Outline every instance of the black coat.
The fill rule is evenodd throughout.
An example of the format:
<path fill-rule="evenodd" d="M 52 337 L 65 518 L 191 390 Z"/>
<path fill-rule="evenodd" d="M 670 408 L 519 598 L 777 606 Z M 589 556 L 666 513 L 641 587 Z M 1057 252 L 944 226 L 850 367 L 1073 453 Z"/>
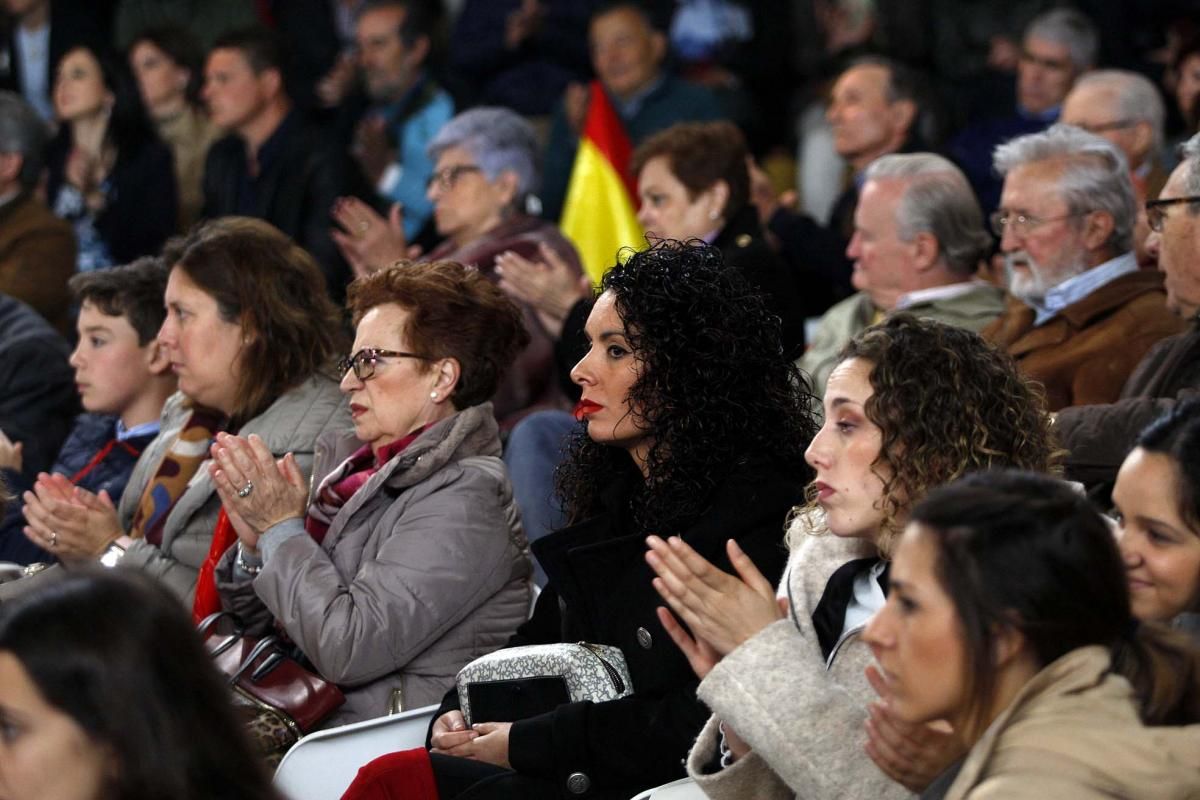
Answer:
<path fill-rule="evenodd" d="M 294 117 L 278 141 L 279 149 L 258 178 L 256 202 L 254 209 L 238 209 L 239 189 L 248 171 L 245 141 L 235 134 L 228 135 L 212 144 L 206 159 L 203 182 L 204 196 L 203 217 L 210 218 L 241 213 L 267 221 L 289 236 L 314 257 L 322 269 L 332 296 L 341 300 L 350 273 L 330 235 L 332 206 L 342 191 L 344 172 L 342 160 L 324 147 L 316 133 L 300 125 Z"/>
<path fill-rule="evenodd" d="M 95 215 L 94 224 L 97 232 L 106 244 L 115 264 L 124 264 L 142 256 L 157 255 L 168 238 L 176 233 L 178 224 L 178 195 L 172 151 L 156 135 L 143 140 L 139 147 L 119 150 L 115 163 L 105 182 L 105 206 Z M 46 179 L 46 192 L 50 209 L 54 208 L 56 199 L 65 182 L 66 164 L 72 148 L 70 132 L 64 127 L 48 148 Z"/>
<path fill-rule="evenodd" d="M 788 358 L 794 360 L 803 354 L 805 347 L 805 313 L 795 276 L 783 260 L 767 243 L 754 206 L 748 204 L 724 226 L 712 244 L 721 250 L 726 263 L 741 272 L 765 297 L 771 311 L 781 318 L 783 345 Z"/>
<path fill-rule="evenodd" d="M 79 409 L 79 402 L 74 383 L 74 372 L 67 362 L 71 348 L 63 337 L 28 305 L 0 293 L 0 430 L 13 441 L 23 443 L 22 485 L 31 486 L 37 474 L 50 468 Z"/>
<path fill-rule="evenodd" d="M 635 694 L 605 703 L 568 703 L 549 713 L 516 722 L 510 732 L 509 759 L 518 775 L 496 783 L 494 792 L 471 791 L 472 799 L 493 796 L 627 798 L 639 791 L 684 776 L 683 760 L 709 713 L 696 697 L 697 677 L 657 620 L 654 609 L 664 604 L 651 584 L 653 574 L 645 560 L 644 534 L 634 532 L 628 520 L 627 495 L 616 488 L 605 505 L 613 511 L 546 536 L 532 545 L 549 579 L 530 620 L 520 628 L 508 646 L 582 641 L 619 646 L 627 658 Z M 705 557 L 726 571 L 733 571 L 725 554 L 725 540 L 734 537 L 770 581 L 777 582 L 785 565 L 784 522 L 789 509 L 803 501 L 804 476 L 765 466 L 738 470 L 712 493 L 712 504 L 687 531 L 659 531 L 664 536 L 679 534 Z M 457 694 L 451 690 L 435 717 L 458 706 Z M 582 773 L 589 788 L 583 794 L 567 789 L 570 776 L 578 790 Z"/>

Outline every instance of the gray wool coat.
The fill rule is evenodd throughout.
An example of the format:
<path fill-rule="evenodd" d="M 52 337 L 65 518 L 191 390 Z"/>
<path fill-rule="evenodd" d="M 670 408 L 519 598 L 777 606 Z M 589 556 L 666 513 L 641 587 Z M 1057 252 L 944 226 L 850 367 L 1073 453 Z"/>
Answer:
<path fill-rule="evenodd" d="M 264 532 L 260 547 L 265 563 L 256 578 L 234 569 L 235 546 L 224 557 L 215 574 L 225 607 L 239 614 L 252 630 L 264 630 L 272 620 L 282 627 L 323 677 L 340 685 L 347 701 L 324 725 L 333 726 L 385 715 L 395 694 L 405 710 L 438 702 L 452 685 L 458 670 L 472 659 L 503 646 L 529 612 L 531 566 L 528 548 L 500 453 L 498 430 L 490 403 L 465 409 L 431 427 L 375 474 L 339 509 L 320 545 L 304 530 L 302 518 L 285 521 Z M 362 444 L 355 437 L 325 436 L 318 444 L 314 469 L 315 487 Z"/>
<path fill-rule="evenodd" d="M 777 621 L 726 655 L 699 684 L 698 695 L 715 713 L 702 730 L 688 758 L 688 773 L 713 800 L 752 798 L 759 800 L 833 800 L 837 798 L 907 798 L 913 795 L 880 771 L 865 753 L 867 706 L 876 696 L 863 673 L 874 657 L 862 639 L 862 626 L 845 634 L 826 663 L 811 618 L 833 572 L 851 560 L 875 555 L 873 546 L 862 540 L 842 538 L 826 533 L 803 536 L 792 550 L 783 580 L 791 606 L 790 618 Z M 718 724 L 722 720 L 753 748 L 750 754 L 715 774 L 705 775 L 703 771 L 715 756 L 719 741 Z"/>

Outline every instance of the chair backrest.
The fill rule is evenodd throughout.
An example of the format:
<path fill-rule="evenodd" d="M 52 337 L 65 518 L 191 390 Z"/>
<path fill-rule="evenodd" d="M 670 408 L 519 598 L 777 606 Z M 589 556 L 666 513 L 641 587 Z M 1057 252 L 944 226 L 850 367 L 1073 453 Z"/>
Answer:
<path fill-rule="evenodd" d="M 315 732 L 302 738 L 284 756 L 274 776 L 274 785 L 288 800 L 328 800 L 341 797 L 362 767 L 375 758 L 392 752 L 424 746 L 427 733 L 437 706 L 431 705 L 397 714 Z"/>
<path fill-rule="evenodd" d="M 707 796 L 691 778 L 684 778 L 673 782 L 649 789 L 635 796 L 632 800 L 706 800 Z"/>
<path fill-rule="evenodd" d="M 531 618 L 535 610 L 536 604 L 542 590 L 541 587 L 531 580 L 530 583 L 530 599 L 527 617 Z"/>

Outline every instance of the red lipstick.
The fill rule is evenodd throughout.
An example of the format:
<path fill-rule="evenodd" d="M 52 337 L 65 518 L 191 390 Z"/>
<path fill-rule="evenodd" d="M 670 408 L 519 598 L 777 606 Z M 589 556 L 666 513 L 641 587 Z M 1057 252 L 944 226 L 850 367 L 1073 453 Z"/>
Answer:
<path fill-rule="evenodd" d="M 593 401 L 586 399 L 581 399 L 574 409 L 573 415 L 575 419 L 581 421 L 591 414 L 593 414 L 603 409 L 603 406 Z"/>

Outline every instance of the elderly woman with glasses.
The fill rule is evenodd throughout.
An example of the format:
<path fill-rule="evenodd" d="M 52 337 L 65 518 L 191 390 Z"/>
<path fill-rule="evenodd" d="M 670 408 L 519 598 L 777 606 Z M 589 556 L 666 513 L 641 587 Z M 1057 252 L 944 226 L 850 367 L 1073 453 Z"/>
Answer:
<path fill-rule="evenodd" d="M 440 130 L 427 149 L 436 166 L 428 184 L 428 196 L 433 204 L 436 228 L 443 241 L 425 257 L 409 246 L 403 235 L 402 210 L 394 207 L 387 221 L 361 201 L 346 197 L 334 208 L 334 218 L 345 232 L 334 231 L 334 238 L 357 275 L 364 275 L 403 259 L 451 260 L 476 267 L 491 278 L 497 256 L 507 252 L 544 261 L 547 253 L 565 262 L 574 275 L 583 276 L 578 254 L 554 225 L 526 212 L 540 181 L 536 137 L 530 124 L 511 110 L 483 106 L 457 115 Z M 553 339 L 532 307 L 522 303 L 524 322 L 531 339 L 494 399 L 496 414 L 502 421 L 531 406 L 564 405 L 561 389 L 553 376 Z"/>
<path fill-rule="evenodd" d="M 326 724 L 345 724 L 439 701 L 464 663 L 503 645 L 528 614 L 531 571 L 527 547 L 500 454 L 498 428 L 488 399 L 527 337 L 515 304 L 479 272 L 454 262 L 402 263 L 352 283 L 348 301 L 357 326 L 353 354 L 343 361 L 342 391 L 348 398 L 355 431 L 318 440 L 311 491 L 290 455 L 278 460 L 254 437 L 218 436 L 209 470 L 239 540 L 216 568 L 223 603 L 256 629 L 279 625 L 325 678 L 342 686 L 347 702 Z"/>

